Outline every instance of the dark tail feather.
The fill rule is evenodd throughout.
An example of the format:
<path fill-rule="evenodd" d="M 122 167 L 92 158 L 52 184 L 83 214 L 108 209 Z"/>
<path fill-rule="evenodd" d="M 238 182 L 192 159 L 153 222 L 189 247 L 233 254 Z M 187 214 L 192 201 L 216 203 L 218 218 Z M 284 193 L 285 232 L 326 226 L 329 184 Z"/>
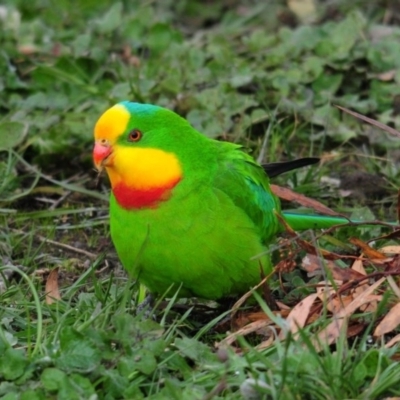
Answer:
<path fill-rule="evenodd" d="M 278 162 L 262 164 L 264 170 L 270 178 L 274 177 L 286 172 L 302 167 L 318 163 L 320 159 L 316 157 L 305 157 L 307 158 L 302 158 L 289 161 L 282 162 Z"/>

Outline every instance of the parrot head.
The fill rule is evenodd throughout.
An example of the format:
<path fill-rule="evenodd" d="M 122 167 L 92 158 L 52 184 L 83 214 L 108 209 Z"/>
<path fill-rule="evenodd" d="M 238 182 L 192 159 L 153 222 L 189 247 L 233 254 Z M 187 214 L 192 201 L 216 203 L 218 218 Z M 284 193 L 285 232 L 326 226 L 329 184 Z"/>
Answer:
<path fill-rule="evenodd" d="M 167 199 L 171 196 L 172 190 L 184 177 L 183 159 L 186 153 L 183 148 L 190 148 L 202 135 L 193 129 L 187 121 L 168 109 L 152 105 L 124 101 L 113 106 L 103 113 L 96 123 L 94 131 L 95 142 L 93 152 L 94 163 L 99 173 L 105 168 L 110 180 L 113 193 L 119 205 L 127 209 L 131 209 L 147 207 L 155 207 L 162 201 Z"/>

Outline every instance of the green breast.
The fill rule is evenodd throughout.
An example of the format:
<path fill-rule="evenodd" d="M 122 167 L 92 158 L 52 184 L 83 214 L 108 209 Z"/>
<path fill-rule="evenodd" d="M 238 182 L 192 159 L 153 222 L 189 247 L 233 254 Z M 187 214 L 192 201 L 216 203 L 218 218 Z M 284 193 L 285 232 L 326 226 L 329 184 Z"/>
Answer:
<path fill-rule="evenodd" d="M 180 296 L 193 296 L 211 299 L 218 299 L 225 296 L 241 294 L 259 282 L 261 274 L 260 265 L 264 269 L 264 273 L 269 273 L 272 267 L 265 245 L 260 238 L 260 230 L 243 210 L 233 203 L 229 196 L 216 188 L 203 187 L 184 196 L 173 197 L 156 208 L 133 210 L 124 210 L 116 202 L 115 197 L 111 196 L 110 212 L 111 236 L 122 263 L 129 273 L 155 293 L 163 294 L 174 285 L 168 296 L 172 296 L 181 284 Z M 277 232 L 279 222 L 275 221 L 274 226 L 269 227 L 271 231 Z"/>

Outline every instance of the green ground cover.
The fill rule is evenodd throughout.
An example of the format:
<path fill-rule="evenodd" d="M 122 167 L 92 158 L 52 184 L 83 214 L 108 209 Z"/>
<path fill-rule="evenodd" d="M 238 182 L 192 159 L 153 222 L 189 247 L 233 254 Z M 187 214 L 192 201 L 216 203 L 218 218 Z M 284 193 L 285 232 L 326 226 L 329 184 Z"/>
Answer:
<path fill-rule="evenodd" d="M 398 333 L 395 326 L 385 335 L 372 335 L 398 299 L 395 255 L 384 266 L 393 275 L 375 293 L 382 296 L 374 309 L 356 310 L 331 346 L 322 341 L 319 351 L 312 338 L 333 320 L 329 307 L 294 336 L 283 316 L 270 315 L 273 324 L 263 325 L 246 337 L 240 337 L 230 346 L 220 346 L 232 330 L 242 328 L 238 318 L 223 322 L 231 313 L 216 310 L 198 311 L 192 301 L 180 302 L 180 308 L 174 307 L 175 298 L 162 304 L 154 322 L 135 315 L 138 287 L 121 269 L 109 238 L 107 213 L 108 181 L 102 178 L 97 186 L 91 158 L 93 125 L 101 113 L 113 103 L 127 99 L 157 104 L 176 110 L 207 136 L 243 144 L 259 161 L 278 161 L 307 156 L 322 156 L 321 165 L 281 176 L 273 182 L 293 189 L 357 219 L 393 221 L 397 218 L 397 191 L 399 179 L 400 139 L 339 111 L 334 105 L 345 106 L 400 130 L 400 8 L 390 1 L 212 1 L 95 1 L 5 0 L 0 7 L 0 282 L 0 399 L 259 399 L 376 399 L 400 396 L 398 349 L 385 344 Z M 300 267 L 304 250 L 295 260 L 295 268 L 271 281 L 274 296 L 291 308 L 313 293 L 322 276 L 310 277 Z M 392 231 L 383 225 L 347 228 L 321 237 L 310 234 L 306 238 L 319 249 L 356 256 L 359 248 L 348 241 L 354 236 L 366 243 Z M 51 270 L 57 270 L 60 299 L 50 304 L 45 292 L 54 289 L 54 277 L 48 278 Z M 396 244 L 396 235 L 374 240 L 374 248 Z M 286 341 L 276 340 L 262 350 L 258 346 L 270 337 L 287 331 Z M 381 270 L 371 262 L 366 272 L 379 274 Z M 352 263 L 338 261 L 343 270 Z M 285 209 L 298 207 L 285 201 Z M 258 299 L 259 307 L 265 310 L 263 299 Z"/>

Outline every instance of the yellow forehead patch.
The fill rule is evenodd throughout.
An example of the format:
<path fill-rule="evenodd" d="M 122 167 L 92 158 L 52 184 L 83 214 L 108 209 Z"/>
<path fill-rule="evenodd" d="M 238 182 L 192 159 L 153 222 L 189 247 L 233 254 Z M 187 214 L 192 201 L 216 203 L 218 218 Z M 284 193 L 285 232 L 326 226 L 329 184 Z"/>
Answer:
<path fill-rule="evenodd" d="M 94 129 L 94 133 L 95 139 L 107 139 L 112 143 L 125 131 L 130 118 L 130 114 L 123 105 L 117 104 L 104 112 L 98 120 L 96 124 Z"/>
<path fill-rule="evenodd" d="M 152 148 L 136 148 L 117 146 L 113 152 L 111 165 L 105 167 L 113 187 L 121 183 L 134 189 L 146 190 L 165 187 L 182 178 L 182 171 L 180 163 L 176 156 L 172 153 L 166 152 L 160 149 Z"/>

